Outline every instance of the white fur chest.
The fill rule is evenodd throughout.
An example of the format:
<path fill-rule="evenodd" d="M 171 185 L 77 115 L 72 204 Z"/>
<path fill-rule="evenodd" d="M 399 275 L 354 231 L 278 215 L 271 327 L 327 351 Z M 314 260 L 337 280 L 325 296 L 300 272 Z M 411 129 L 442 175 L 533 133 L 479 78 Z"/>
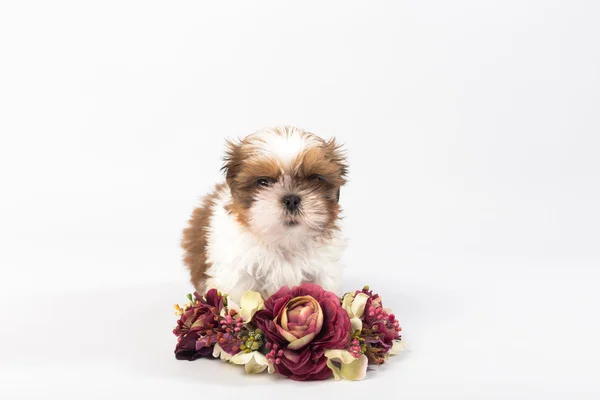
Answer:
<path fill-rule="evenodd" d="M 273 239 L 270 243 L 261 242 L 237 222 L 234 216 L 226 212 L 225 207 L 230 197 L 229 191 L 224 191 L 215 204 L 208 229 L 207 260 L 211 265 L 207 272 L 206 289 L 215 288 L 230 295 L 237 301 L 246 290 L 255 290 L 268 297 L 283 286 L 294 286 L 306 282 L 318 283 L 326 289 L 337 292 L 340 284 L 342 268 L 340 257 L 346 243 L 338 233 L 332 239 L 317 241 L 307 236 L 302 227 L 296 227 L 284 235 Z"/>

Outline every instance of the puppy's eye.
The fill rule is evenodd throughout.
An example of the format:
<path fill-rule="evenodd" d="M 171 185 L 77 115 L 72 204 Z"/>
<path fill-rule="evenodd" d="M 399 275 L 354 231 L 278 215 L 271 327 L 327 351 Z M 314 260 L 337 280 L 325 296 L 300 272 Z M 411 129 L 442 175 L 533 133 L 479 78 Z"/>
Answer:
<path fill-rule="evenodd" d="M 271 180 L 270 180 L 266 178 L 258 178 L 256 184 L 260 187 L 267 187 L 271 186 L 272 183 Z"/>
<path fill-rule="evenodd" d="M 323 177 L 319 175 L 315 174 L 316 175 L 312 175 L 307 178 L 311 181 L 321 183 L 325 181 Z"/>

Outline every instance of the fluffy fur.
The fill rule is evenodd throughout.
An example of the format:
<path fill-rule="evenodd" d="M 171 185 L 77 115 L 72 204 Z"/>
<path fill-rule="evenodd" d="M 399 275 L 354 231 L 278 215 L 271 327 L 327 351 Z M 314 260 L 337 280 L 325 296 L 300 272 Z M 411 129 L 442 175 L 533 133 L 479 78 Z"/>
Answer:
<path fill-rule="evenodd" d="M 188 226 L 183 233 L 182 247 L 185 251 L 184 262 L 190 270 L 192 284 L 200 293 L 209 288 L 216 288 L 237 300 L 248 289 L 260 292 L 264 296 L 269 296 L 284 285 L 292 286 L 307 282 L 316 282 L 328 290 L 339 292 L 342 268 L 340 257 L 345 245 L 340 229 L 339 206 L 340 188 L 345 182 L 347 167 L 343 152 L 334 140 L 327 141 L 294 127 L 277 127 L 259 131 L 240 141 L 228 143 L 224 167 L 226 182 L 216 186 L 214 191 L 203 199 L 201 206 L 194 210 Z"/>

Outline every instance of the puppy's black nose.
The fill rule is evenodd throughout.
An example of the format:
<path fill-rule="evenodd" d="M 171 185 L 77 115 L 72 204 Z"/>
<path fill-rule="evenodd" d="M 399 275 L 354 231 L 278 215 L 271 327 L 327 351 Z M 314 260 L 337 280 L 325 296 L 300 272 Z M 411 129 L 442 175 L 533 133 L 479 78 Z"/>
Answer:
<path fill-rule="evenodd" d="M 288 195 L 283 198 L 283 202 L 286 207 L 289 211 L 296 211 L 299 207 L 301 200 L 299 196 L 295 195 Z"/>

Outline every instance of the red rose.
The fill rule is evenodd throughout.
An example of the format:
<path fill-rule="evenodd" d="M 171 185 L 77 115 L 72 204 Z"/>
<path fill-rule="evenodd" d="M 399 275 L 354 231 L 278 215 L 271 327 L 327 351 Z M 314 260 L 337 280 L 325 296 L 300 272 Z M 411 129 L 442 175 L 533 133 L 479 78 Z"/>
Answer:
<path fill-rule="evenodd" d="M 327 379 L 332 373 L 327 364 L 327 359 L 324 355 L 324 349 L 342 349 L 347 347 L 350 338 L 351 326 L 349 318 L 346 312 L 341 306 L 339 298 L 335 294 L 326 291 L 316 284 L 305 284 L 291 289 L 284 287 L 265 301 L 265 309 L 257 312 L 253 320 L 259 328 L 264 331 L 272 350 L 268 355 L 273 361 L 278 372 L 295 380 L 316 380 Z"/>

